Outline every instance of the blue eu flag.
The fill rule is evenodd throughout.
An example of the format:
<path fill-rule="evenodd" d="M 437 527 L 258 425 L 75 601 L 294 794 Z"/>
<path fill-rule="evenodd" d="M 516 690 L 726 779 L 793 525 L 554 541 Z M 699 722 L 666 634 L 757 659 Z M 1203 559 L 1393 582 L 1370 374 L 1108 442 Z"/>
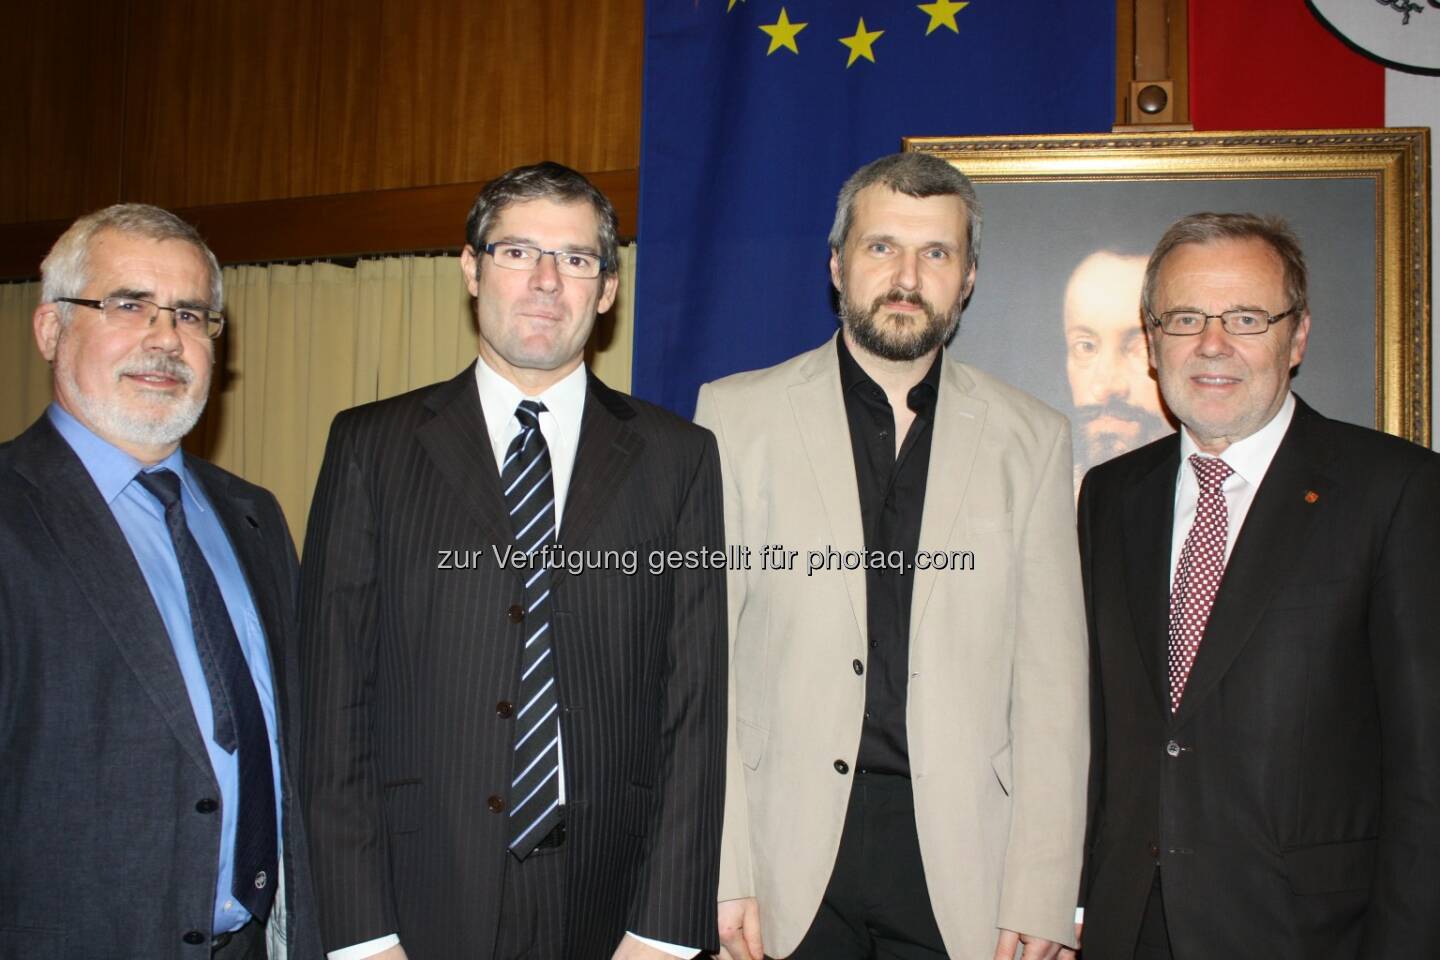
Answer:
<path fill-rule="evenodd" d="M 733 372 L 770 365 L 819 343 L 837 328 L 830 297 L 826 239 L 838 191 L 848 174 L 872 159 L 899 150 L 901 137 L 1108 131 L 1113 118 L 1115 6 L 1113 0 L 1023 3 L 1006 0 L 936 0 L 922 3 L 863 0 L 651 0 L 647 4 L 634 372 L 634 392 L 688 416 L 701 383 Z"/>

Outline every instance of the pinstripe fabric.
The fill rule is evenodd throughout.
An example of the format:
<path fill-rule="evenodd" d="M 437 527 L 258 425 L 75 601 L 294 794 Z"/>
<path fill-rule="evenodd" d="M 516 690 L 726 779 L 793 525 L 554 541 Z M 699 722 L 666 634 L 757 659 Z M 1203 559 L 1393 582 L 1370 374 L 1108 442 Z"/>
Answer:
<path fill-rule="evenodd" d="M 511 859 L 506 862 L 500 908 L 502 917 L 495 950 L 495 960 L 529 960 L 540 957 L 560 957 L 564 948 L 565 910 L 564 876 L 567 864 L 567 848 L 541 850 L 523 861 Z"/>
<path fill-rule="evenodd" d="M 303 571 L 301 664 L 305 683 L 303 757 L 317 889 L 327 950 L 398 932 L 411 960 L 448 960 L 456 943 L 472 945 L 469 957 L 490 958 L 496 943 L 507 839 L 504 809 L 511 801 L 513 712 L 502 707 L 518 702 L 520 631 L 507 612 L 524 599 L 523 571 L 500 568 L 494 550 L 513 537 L 471 370 L 448 382 L 340 414 L 332 429 L 310 520 Z M 718 464 L 712 436 L 660 409 L 613 392 L 592 378 L 559 541 L 566 550 L 636 550 L 641 569 L 632 577 L 612 568 L 551 572 L 567 800 L 566 958 L 608 957 L 626 929 L 665 941 L 715 947 L 714 908 L 723 780 L 725 659 L 723 570 L 645 570 L 650 551 L 717 549 L 723 542 Z"/>

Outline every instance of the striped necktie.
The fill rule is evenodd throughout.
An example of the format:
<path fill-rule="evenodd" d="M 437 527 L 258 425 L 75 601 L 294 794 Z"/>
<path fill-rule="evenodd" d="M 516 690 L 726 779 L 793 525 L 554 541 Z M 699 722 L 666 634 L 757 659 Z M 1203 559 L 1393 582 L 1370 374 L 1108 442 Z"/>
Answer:
<path fill-rule="evenodd" d="M 525 587 L 524 644 L 520 657 L 520 707 L 515 716 L 513 777 L 510 789 L 509 848 L 518 857 L 524 859 L 561 821 L 559 794 L 559 710 L 551 610 L 551 580 L 549 568 L 541 564 L 527 571 Z M 517 550 L 532 556 L 555 544 L 557 532 L 554 489 L 549 451 L 537 417 L 547 409 L 537 401 L 523 400 L 515 410 L 522 429 L 510 446 L 500 474 Z"/>

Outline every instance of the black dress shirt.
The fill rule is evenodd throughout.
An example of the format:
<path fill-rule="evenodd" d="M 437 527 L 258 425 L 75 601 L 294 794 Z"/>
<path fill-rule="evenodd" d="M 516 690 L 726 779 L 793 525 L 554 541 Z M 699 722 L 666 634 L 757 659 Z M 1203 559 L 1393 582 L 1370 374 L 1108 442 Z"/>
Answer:
<path fill-rule="evenodd" d="M 909 391 L 906 404 L 916 415 L 896 456 L 894 414 L 883 389 L 866 374 L 847 349 L 843 337 L 837 337 L 840 371 L 856 472 L 867 559 L 883 553 L 886 562 L 866 565 L 868 662 L 853 664 L 866 675 L 866 709 L 857 764 L 859 771 L 909 775 L 906 717 L 909 636 L 913 585 L 912 561 L 918 548 L 943 350 L 937 355 L 924 379 Z"/>

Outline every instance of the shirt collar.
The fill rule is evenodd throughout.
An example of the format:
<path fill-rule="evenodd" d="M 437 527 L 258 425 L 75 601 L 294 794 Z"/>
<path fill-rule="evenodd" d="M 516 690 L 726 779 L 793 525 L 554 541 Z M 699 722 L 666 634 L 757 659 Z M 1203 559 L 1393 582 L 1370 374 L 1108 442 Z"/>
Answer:
<path fill-rule="evenodd" d="M 512 424 L 516 424 L 515 411 L 522 399 L 539 400 L 555 418 L 558 427 L 567 434 L 578 436 L 582 420 L 588 384 L 586 364 L 582 363 L 572 372 L 537 396 L 529 397 L 517 386 L 493 370 L 481 356 L 476 362 L 476 380 L 483 412 L 492 445 L 497 446 L 516 431 L 511 429 Z"/>
<path fill-rule="evenodd" d="M 1253 434 L 1229 445 L 1223 452 L 1220 457 L 1241 479 L 1250 484 L 1258 484 L 1263 478 L 1280 445 L 1291 422 L 1296 405 L 1293 393 L 1288 391 L 1280 409 L 1270 421 Z M 1210 456 L 1201 451 L 1186 429 L 1182 428 L 1180 432 L 1181 449 L 1180 454 L 1182 463 L 1187 462 L 1190 455 L 1198 453 L 1202 456 Z"/>
<path fill-rule="evenodd" d="M 879 396 L 884 396 L 883 391 L 864 370 L 849 350 L 843 335 L 838 335 L 836 339 L 839 358 L 842 392 L 847 394 L 864 384 L 870 384 Z M 917 412 L 933 406 L 938 390 L 942 363 L 945 352 L 943 346 L 937 353 L 924 378 L 907 393 L 907 403 L 910 409 Z"/>
<path fill-rule="evenodd" d="M 196 495 L 192 480 L 185 466 L 183 452 L 179 447 L 159 463 L 148 467 L 129 454 L 99 436 L 57 404 L 52 402 L 46 412 L 52 424 L 80 459 L 108 507 L 142 470 L 170 469 L 178 475 L 194 500 L 203 503 Z"/>

